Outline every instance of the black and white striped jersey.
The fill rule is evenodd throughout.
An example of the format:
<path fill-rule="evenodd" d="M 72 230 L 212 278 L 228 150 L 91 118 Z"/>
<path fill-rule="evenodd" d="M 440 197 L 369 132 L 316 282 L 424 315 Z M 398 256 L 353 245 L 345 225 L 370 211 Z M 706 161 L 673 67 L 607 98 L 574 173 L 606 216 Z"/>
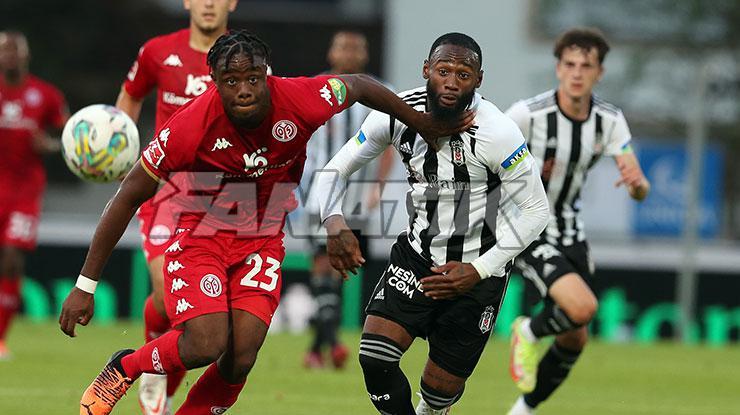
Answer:
<path fill-rule="evenodd" d="M 342 213 L 342 196 L 349 176 L 392 145 L 400 155 L 407 172 L 410 189 L 407 193 L 406 201 L 409 223 L 406 233 L 411 245 L 417 253 L 439 265 L 453 260 L 472 263 L 482 277 L 505 275 L 505 265 L 538 236 L 545 226 L 549 213 L 545 194 L 536 164 L 530 156 L 522 135 L 517 126 L 493 104 L 476 94 L 470 107 L 476 111 L 475 124 L 469 131 L 438 139 L 439 151 L 435 151 L 413 130 L 386 114 L 372 111 L 359 131 L 328 164 L 318 181 L 320 200 L 322 221 L 329 216 Z M 427 97 L 426 88 L 422 87 L 398 94 L 418 111 L 425 111 Z M 520 209 L 503 209 L 510 204 Z"/>
<path fill-rule="evenodd" d="M 308 142 L 306 151 L 307 157 L 302 182 L 306 184 L 310 184 L 315 170 L 323 168 L 329 161 L 360 128 L 371 109 L 360 104 L 356 103 L 344 111 L 335 115 L 316 131 Z M 361 191 L 367 187 L 359 185 L 348 187 L 345 205 L 345 213 L 353 213 L 354 218 L 366 217 L 369 212 L 364 208 L 364 204 L 366 195 Z M 353 175 L 352 180 L 356 182 L 374 181 L 377 177 L 377 163 L 369 163 Z M 306 202 L 305 208 L 309 213 L 318 215 L 319 211 L 318 201 L 314 189 L 310 189 L 308 193 L 309 197 Z"/>
<path fill-rule="evenodd" d="M 551 90 L 534 97 L 517 102 L 510 107 L 506 112 L 519 126 L 534 157 L 542 173 L 542 180 L 547 193 L 551 212 L 551 217 L 543 235 L 549 243 L 570 246 L 576 241 L 585 241 L 584 226 L 578 215 L 580 208 L 580 193 L 585 181 L 588 170 L 603 156 L 614 156 L 631 151 L 630 143 L 631 133 L 621 110 L 597 97 L 592 97 L 589 117 L 584 121 L 572 120 L 559 109 L 556 90 Z"/>

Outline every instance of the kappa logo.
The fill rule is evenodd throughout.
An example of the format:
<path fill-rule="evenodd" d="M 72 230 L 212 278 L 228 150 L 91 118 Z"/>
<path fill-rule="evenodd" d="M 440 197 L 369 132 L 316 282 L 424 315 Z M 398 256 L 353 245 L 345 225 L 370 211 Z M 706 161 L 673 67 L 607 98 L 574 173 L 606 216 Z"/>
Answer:
<path fill-rule="evenodd" d="M 211 151 L 219 150 L 223 150 L 234 146 L 225 138 L 217 138 Z"/>
<path fill-rule="evenodd" d="M 274 124 L 272 129 L 272 133 L 273 137 L 279 141 L 283 142 L 287 142 L 292 140 L 297 134 L 297 128 L 296 124 L 291 121 L 287 120 L 281 120 Z"/>
<path fill-rule="evenodd" d="M 182 250 L 182 248 L 180 246 L 180 241 L 178 240 L 168 247 L 165 251 L 166 253 L 181 252 Z"/>
<path fill-rule="evenodd" d="M 183 299 L 178 300 L 176 307 L 176 315 L 180 314 L 188 310 L 189 309 L 193 309 L 194 307 L 188 302 L 183 298 Z"/>
<path fill-rule="evenodd" d="M 333 106 L 333 102 L 331 100 L 332 94 L 327 85 L 324 85 L 319 91 L 322 98 L 331 106 Z"/>
<path fill-rule="evenodd" d="M 486 307 L 481 315 L 481 318 L 479 322 L 479 327 L 480 331 L 484 334 L 489 331 L 490 331 L 493 325 L 495 318 L 495 308 L 490 305 Z"/>
<path fill-rule="evenodd" d="M 170 128 L 166 128 L 160 132 L 158 137 L 166 149 L 167 144 L 170 134 L 171 133 Z"/>
<path fill-rule="evenodd" d="M 189 283 L 188 285 L 183 279 L 179 278 L 174 278 L 172 282 L 171 291 L 171 293 L 174 293 L 180 290 L 185 287 L 189 287 Z"/>
<path fill-rule="evenodd" d="M 182 62 L 180 58 L 177 54 L 170 54 L 162 63 L 166 66 L 177 67 L 181 67 L 183 66 Z"/>
<path fill-rule="evenodd" d="M 222 294 L 222 285 L 220 279 L 216 275 L 212 274 L 207 274 L 202 277 L 200 284 L 200 288 L 203 293 L 210 297 L 215 298 Z"/>
<path fill-rule="evenodd" d="M 159 348 L 155 347 L 152 352 L 151 356 L 153 365 L 153 369 L 160 373 L 164 374 L 165 372 L 163 367 L 161 361 L 158 349 Z"/>
<path fill-rule="evenodd" d="M 179 261 L 175 260 L 176 261 L 170 261 L 167 266 L 167 270 L 169 274 L 173 274 L 172 273 L 181 269 L 186 268 Z"/>

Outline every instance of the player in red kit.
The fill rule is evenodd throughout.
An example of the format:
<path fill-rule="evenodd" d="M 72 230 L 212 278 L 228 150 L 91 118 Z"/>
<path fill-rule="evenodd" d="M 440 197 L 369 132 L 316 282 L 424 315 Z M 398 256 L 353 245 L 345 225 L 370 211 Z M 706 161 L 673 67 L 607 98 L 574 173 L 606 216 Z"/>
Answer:
<path fill-rule="evenodd" d="M 123 84 L 115 106 L 126 112 L 134 121 L 138 121 L 144 98 L 155 88 L 157 92 L 155 129 L 159 130 L 175 111 L 190 100 L 202 94 L 212 83 L 206 59 L 207 53 L 218 37 L 226 32 L 228 15 L 237 5 L 237 0 L 186 0 L 183 5 L 190 14 L 189 28 L 151 39 L 142 47 Z M 163 301 L 163 275 L 164 253 L 170 239 L 174 234 L 178 215 L 169 199 L 160 203 L 144 202 L 137 213 L 139 221 L 143 250 L 148 266 L 153 291 L 144 303 L 145 339 L 148 342 L 166 332 L 170 327 Z M 171 398 L 185 375 L 185 371 L 163 375 L 147 374 L 142 376 L 139 388 L 140 407 L 145 415 L 169 415 Z"/>
<path fill-rule="evenodd" d="M 235 31 L 219 38 L 207 56 L 215 86 L 171 116 L 143 153 L 140 163 L 132 169 L 102 215 L 77 283 L 64 302 L 59 320 L 61 331 L 74 337 L 76 324 L 86 325 L 92 317 L 94 289 L 107 259 L 139 204 L 155 195 L 159 181 L 169 180 L 162 192 L 183 189 L 189 194 L 177 200 L 190 202 L 183 211 L 174 240 L 165 251 L 165 306 L 174 329 L 134 351 L 129 349 L 117 351 L 81 397 L 80 415 L 107 415 L 141 373 L 167 373 L 210 365 L 193 386 L 177 415 L 221 413 L 234 404 L 253 366 L 280 298 L 281 264 L 284 254 L 282 225 L 292 202 L 289 196 L 299 181 L 305 159 L 306 144 L 313 132 L 329 118 L 356 102 L 390 114 L 430 138 L 444 136 L 471 127 L 474 114 L 467 112 L 457 119 L 437 121 L 428 114 L 418 113 L 368 75 L 321 76 L 313 78 L 281 78 L 266 75 L 271 56 L 267 45 L 249 32 Z"/>
<path fill-rule="evenodd" d="M 23 273 L 25 253 L 35 250 L 37 231 L 46 179 L 46 175 L 41 156 L 46 153 L 59 151 L 60 147 L 58 140 L 51 139 L 47 132 L 61 129 L 69 116 L 63 95 L 50 84 L 29 74 L 28 67 L 30 53 L 25 35 L 15 32 L 0 32 L 0 149 L 0 258 L 0 359 L 10 357 L 5 342 L 7 331 L 20 302 L 20 279 Z"/>

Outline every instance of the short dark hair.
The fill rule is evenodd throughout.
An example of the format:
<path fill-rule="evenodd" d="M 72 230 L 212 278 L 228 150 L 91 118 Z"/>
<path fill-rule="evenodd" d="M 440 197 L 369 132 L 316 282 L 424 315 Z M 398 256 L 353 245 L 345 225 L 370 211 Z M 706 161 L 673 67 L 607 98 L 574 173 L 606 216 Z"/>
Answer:
<path fill-rule="evenodd" d="M 579 27 L 570 29 L 562 33 L 556 40 L 553 51 L 555 57 L 560 60 L 563 52 L 566 48 L 577 47 L 584 50 L 589 50 L 592 48 L 597 48 L 599 63 L 603 63 L 604 59 L 610 48 L 602 32 L 596 28 Z"/>
<path fill-rule="evenodd" d="M 271 62 L 271 51 L 269 46 L 261 39 L 252 33 L 245 30 L 231 31 L 219 37 L 209 51 L 207 57 L 207 62 L 210 68 L 215 71 L 220 60 L 223 56 L 224 67 L 228 67 L 228 63 L 236 54 L 245 54 L 253 61 L 255 56 L 259 56 L 265 59 L 268 66 Z"/>
<path fill-rule="evenodd" d="M 472 51 L 478 55 L 480 65 L 482 66 L 482 52 L 480 47 L 476 41 L 469 36 L 462 33 L 455 32 L 451 32 L 441 36 L 435 40 L 430 49 L 428 58 L 429 57 L 430 59 L 433 53 L 440 45 L 449 44 L 463 47 Z"/>

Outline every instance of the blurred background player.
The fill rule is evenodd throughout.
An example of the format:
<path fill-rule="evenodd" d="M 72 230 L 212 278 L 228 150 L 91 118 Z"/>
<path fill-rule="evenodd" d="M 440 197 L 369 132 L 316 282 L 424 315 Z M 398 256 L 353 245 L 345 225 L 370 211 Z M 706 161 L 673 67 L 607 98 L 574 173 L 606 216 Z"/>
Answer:
<path fill-rule="evenodd" d="M 25 255 L 36 248 L 37 228 L 40 217 L 43 194 L 46 183 L 46 175 L 42 158 L 43 154 L 59 152 L 60 142 L 50 137 L 49 132 L 59 133 L 68 117 L 68 110 L 62 93 L 52 85 L 29 74 L 30 50 L 25 36 L 17 32 L 5 31 L 0 33 L 0 149 L 0 240 L 0 359 L 9 358 L 9 352 L 4 342 L 12 319 L 19 307 L 20 299 L 20 280 L 24 271 Z"/>
<path fill-rule="evenodd" d="M 229 13 L 235 10 L 238 0 L 183 0 L 184 8 L 190 12 L 189 28 L 151 39 L 142 47 L 122 86 L 116 105 L 127 113 L 134 121 L 138 121 L 144 98 L 155 88 L 157 92 L 155 130 L 159 130 L 174 112 L 191 99 L 203 93 L 212 82 L 206 58 L 208 51 L 219 37 L 226 32 Z M 154 198 L 142 205 L 138 213 L 143 250 L 148 264 L 153 293 L 146 299 L 144 308 L 145 338 L 148 342 L 166 332 L 170 327 L 163 303 L 163 280 L 164 252 L 174 232 L 179 215 L 168 200 L 156 203 Z M 170 400 L 185 375 L 185 371 L 165 375 L 147 374 L 142 376 L 139 391 L 140 406 L 145 415 L 158 415 L 169 411 Z"/>
<path fill-rule="evenodd" d="M 544 309 L 532 318 L 519 317 L 512 326 L 510 373 L 518 387 L 524 392 L 508 414 L 513 415 L 526 415 L 551 395 L 567 376 L 589 339 L 587 326 L 597 311 L 597 300 L 590 286 L 594 270 L 582 223 L 578 216 L 581 190 L 589 170 L 602 156 L 614 157 L 621 176 L 616 185 L 625 185 L 631 197 L 639 201 L 647 196 L 650 186 L 630 145 L 631 134 L 621 110 L 594 95 L 592 90 L 604 74 L 603 61 L 610 48 L 599 30 L 575 28 L 564 32 L 555 43 L 556 73 L 559 83 L 558 88 L 513 104 L 507 113 L 520 127 L 531 151 L 541 168 L 543 182 L 549 198 L 551 214 L 547 229 L 515 260 L 515 265 L 526 279 L 529 298 L 544 299 Z M 540 361 L 536 344 L 542 337 L 556 335 L 555 341 Z"/>
<path fill-rule="evenodd" d="M 317 310 L 313 318 L 314 336 L 311 346 L 304 359 L 304 365 L 310 369 L 324 366 L 322 348 L 329 347 L 332 365 L 337 368 L 343 367 L 348 355 L 348 349 L 338 340 L 338 330 L 341 320 L 342 283 L 340 275 L 332 269 L 326 251 L 325 241 L 311 237 L 310 242 L 313 249 L 313 259 L 311 271 L 311 289 L 317 305 Z M 316 169 L 321 169 L 359 128 L 371 109 L 358 103 L 334 116 L 313 135 L 307 146 L 307 160 L 304 172 L 304 180 L 311 182 Z M 331 67 L 325 74 L 343 74 L 364 73 L 369 59 L 367 36 L 358 32 L 343 30 L 334 34 L 327 55 L 327 61 Z M 368 187 L 360 183 L 348 188 L 345 204 L 347 222 L 358 238 L 362 252 L 368 252 L 368 239 L 363 232 L 367 226 L 369 212 L 379 203 L 379 191 L 367 192 Z M 372 163 L 356 172 L 352 177 L 357 182 L 382 183 L 393 168 L 393 154 L 390 150 L 385 152 L 378 163 Z M 309 215 L 310 235 L 314 235 L 322 229 L 319 219 L 319 208 L 316 192 L 311 191 L 306 208 Z"/>

